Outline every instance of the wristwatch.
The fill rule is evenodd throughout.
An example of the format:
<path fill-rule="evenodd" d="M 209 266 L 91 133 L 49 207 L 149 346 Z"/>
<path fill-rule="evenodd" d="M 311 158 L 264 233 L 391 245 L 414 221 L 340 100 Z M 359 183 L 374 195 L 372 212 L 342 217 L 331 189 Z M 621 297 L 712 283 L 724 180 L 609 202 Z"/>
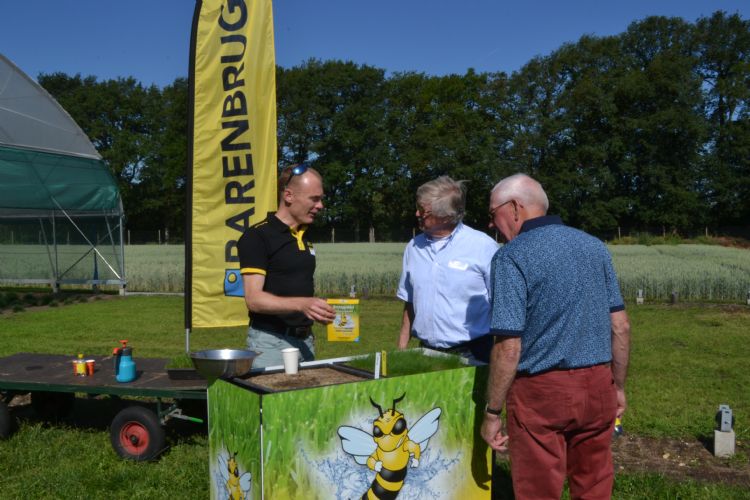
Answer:
<path fill-rule="evenodd" d="M 485 407 L 485 412 L 492 415 L 499 416 L 502 414 L 502 407 L 497 409 L 489 407 L 488 403 Z"/>

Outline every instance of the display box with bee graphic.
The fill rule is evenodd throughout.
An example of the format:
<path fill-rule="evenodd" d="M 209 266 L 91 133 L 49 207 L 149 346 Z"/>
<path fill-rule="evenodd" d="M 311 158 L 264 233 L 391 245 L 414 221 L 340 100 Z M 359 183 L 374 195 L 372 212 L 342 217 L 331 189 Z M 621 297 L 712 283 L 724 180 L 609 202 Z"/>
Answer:
<path fill-rule="evenodd" d="M 254 374 L 247 379 L 217 380 L 208 387 L 211 498 L 270 498 L 301 499 L 398 498 L 489 499 L 491 495 L 491 452 L 479 434 L 488 368 L 456 363 L 425 362 L 412 365 L 450 367 L 433 371 L 402 375 L 394 358 L 388 377 L 350 377 L 325 385 L 288 389 L 256 389 L 262 384 L 253 384 Z M 345 357 L 334 362 L 322 360 L 302 365 L 298 376 L 316 379 L 314 370 L 329 370 L 348 364 Z M 414 359 L 451 356 L 422 349 L 411 349 Z"/>

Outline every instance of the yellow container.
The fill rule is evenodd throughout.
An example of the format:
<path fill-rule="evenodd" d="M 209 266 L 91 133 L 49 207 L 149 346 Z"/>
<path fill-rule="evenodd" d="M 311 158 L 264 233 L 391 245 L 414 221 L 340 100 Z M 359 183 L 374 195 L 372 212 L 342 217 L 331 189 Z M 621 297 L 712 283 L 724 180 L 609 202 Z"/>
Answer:
<path fill-rule="evenodd" d="M 86 369 L 86 364 L 83 359 L 83 355 L 79 354 L 77 359 L 73 361 L 74 369 L 74 374 L 77 376 L 87 376 Z"/>
<path fill-rule="evenodd" d="M 332 306 L 336 313 L 334 321 L 327 326 L 327 335 L 328 341 L 341 341 L 358 342 L 360 322 L 359 315 L 359 299 L 327 299 L 328 304 Z"/>

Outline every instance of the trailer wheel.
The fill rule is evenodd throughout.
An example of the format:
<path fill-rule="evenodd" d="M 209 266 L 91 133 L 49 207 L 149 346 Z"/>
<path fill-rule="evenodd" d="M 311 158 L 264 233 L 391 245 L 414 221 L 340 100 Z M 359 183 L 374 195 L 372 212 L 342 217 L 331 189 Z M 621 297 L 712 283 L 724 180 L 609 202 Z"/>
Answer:
<path fill-rule="evenodd" d="M 131 406 L 120 411 L 115 417 L 110 428 L 110 436 L 112 445 L 116 453 L 123 458 L 138 461 L 148 461 L 156 458 L 165 448 L 165 432 L 161 426 L 158 418 L 154 412 L 146 408 L 138 406 Z"/>
<path fill-rule="evenodd" d="M 0 439 L 5 439 L 9 437 L 13 430 L 15 422 L 13 418 L 10 414 L 9 410 L 6 404 L 0 401 Z"/>
<path fill-rule="evenodd" d="M 4 402 L 5 403 L 9 406 L 9 404 L 17 393 L 14 391 L 0 391 L 0 402 Z"/>
<path fill-rule="evenodd" d="M 31 392 L 31 403 L 33 408 L 37 414 L 46 419 L 53 420 L 58 420 L 67 416 L 71 413 L 75 400 L 75 396 L 73 393 L 51 392 Z"/>

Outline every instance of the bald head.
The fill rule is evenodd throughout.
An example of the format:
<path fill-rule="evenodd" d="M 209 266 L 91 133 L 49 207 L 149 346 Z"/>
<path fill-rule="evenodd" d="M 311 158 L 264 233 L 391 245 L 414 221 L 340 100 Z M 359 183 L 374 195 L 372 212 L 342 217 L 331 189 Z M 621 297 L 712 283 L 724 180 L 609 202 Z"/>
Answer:
<path fill-rule="evenodd" d="M 313 176 L 322 181 L 321 175 L 316 170 L 304 163 L 287 166 L 282 169 L 278 177 L 278 192 L 280 196 L 287 187 L 298 185 L 303 182 L 304 179 Z"/>
<path fill-rule="evenodd" d="M 296 228 L 302 225 L 308 225 L 312 223 L 319 211 L 323 209 L 323 198 L 324 194 L 321 174 L 305 164 L 301 164 L 284 168 L 279 177 L 279 187 L 280 193 L 278 209 L 275 216 L 292 228 Z"/>
<path fill-rule="evenodd" d="M 516 174 L 502 180 L 494 186 L 490 198 L 489 208 L 490 218 L 490 228 L 496 228 L 506 241 L 512 241 L 520 232 L 525 221 L 546 215 L 549 204 L 547 196 L 539 182 L 524 174 Z"/>
<path fill-rule="evenodd" d="M 494 186 L 491 193 L 491 199 L 496 203 L 501 203 L 511 199 L 519 201 L 526 209 L 530 211 L 530 215 L 537 216 L 546 215 L 549 205 L 548 198 L 544 190 L 539 182 L 527 175 L 519 173 L 503 179 Z"/>

